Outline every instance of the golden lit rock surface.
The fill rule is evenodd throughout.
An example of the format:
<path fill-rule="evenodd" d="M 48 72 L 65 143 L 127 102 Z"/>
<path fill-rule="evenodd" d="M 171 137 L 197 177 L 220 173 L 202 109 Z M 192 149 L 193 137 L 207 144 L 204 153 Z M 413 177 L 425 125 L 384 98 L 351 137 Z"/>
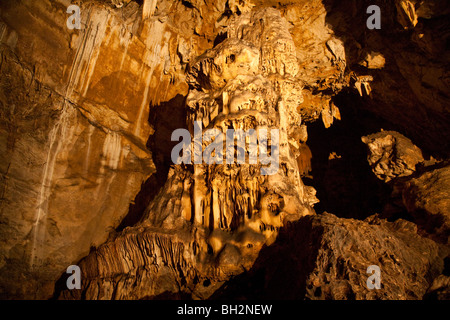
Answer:
<path fill-rule="evenodd" d="M 201 121 L 205 128 L 214 128 L 225 134 L 227 129 L 244 130 L 254 129 L 256 133 L 263 128 L 280 128 L 279 139 L 280 168 L 275 174 L 263 175 L 261 164 L 200 164 L 177 166 L 169 172 L 169 179 L 159 194 L 150 205 L 138 226 L 125 229 L 124 234 L 109 242 L 81 261 L 85 281 L 84 294 L 87 299 L 139 299 L 149 296 L 158 296 L 168 292 L 189 295 L 195 298 L 208 298 L 217 287 L 232 276 L 241 273 L 243 269 L 250 269 L 261 248 L 274 242 L 280 229 L 289 221 L 294 221 L 303 216 L 313 214 L 312 206 L 317 200 L 312 189 L 303 185 L 297 164 L 289 145 L 298 143 L 295 132 L 300 130 L 301 118 L 296 111 L 302 100 L 301 88 L 296 86 L 297 66 L 293 41 L 287 30 L 287 23 L 276 9 L 267 8 L 240 15 L 231 25 L 232 30 L 241 28 L 244 21 L 246 30 L 239 34 L 229 33 L 227 39 L 192 62 L 189 68 L 188 81 L 191 87 L 186 102 L 188 127 L 193 127 L 193 121 Z M 109 268 L 99 260 L 115 259 L 117 253 L 129 261 L 124 265 L 108 264 Z M 167 288 L 166 274 L 181 285 L 179 291 L 174 287 Z M 205 155 L 206 144 L 197 151 L 193 150 L 193 158 Z M 142 240 L 152 249 L 143 251 L 138 248 Z M 141 269 L 153 264 L 156 269 L 142 273 Z M 145 279 L 137 286 L 129 286 L 136 278 Z M 117 283 L 111 279 L 121 274 L 127 276 Z M 245 145 L 245 153 L 250 154 L 250 145 Z M 203 284 L 205 280 L 212 284 L 206 289 Z M 159 235 L 156 239 L 153 235 L 154 231 Z M 126 258 L 129 254 L 138 256 Z M 191 128 L 191 136 L 196 134 Z M 145 259 L 138 262 L 137 257 Z M 180 239 L 180 233 L 185 235 Z"/>
<path fill-rule="evenodd" d="M 445 0 L 432 1 L 238 0 L 96 0 L 76 1 L 81 10 L 81 30 L 66 28 L 68 1 L 0 1 L 0 299 L 103 299 L 214 298 L 399 299 L 448 298 L 448 218 L 448 159 L 450 152 L 449 2 Z M 262 164 L 172 164 L 172 131 L 184 127 L 194 137 L 194 121 L 201 121 L 203 133 L 214 128 L 223 133 L 228 129 L 279 129 L 279 170 L 273 175 L 261 175 Z M 369 291 L 365 285 L 367 266 L 380 265 L 385 291 Z M 79 265 L 82 272 L 82 290 L 66 290 L 67 266 Z M 376 4 L 381 8 L 381 30 L 367 29 L 367 6 Z M 208 146 L 205 140 L 198 150 L 203 153 Z"/>
<path fill-rule="evenodd" d="M 368 136 L 362 137 L 362 141 L 367 145 L 369 152 L 368 161 L 371 166 L 374 173 L 378 178 L 387 182 L 397 177 L 408 176 L 416 171 L 416 166 L 425 162 L 421 150 L 416 146 L 407 138 L 395 131 L 382 131 Z"/>

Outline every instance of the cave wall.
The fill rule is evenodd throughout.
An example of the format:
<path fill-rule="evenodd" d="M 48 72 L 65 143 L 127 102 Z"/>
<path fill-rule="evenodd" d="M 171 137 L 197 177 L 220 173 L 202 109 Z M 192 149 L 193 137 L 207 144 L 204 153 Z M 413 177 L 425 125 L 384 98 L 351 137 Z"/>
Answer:
<path fill-rule="evenodd" d="M 325 1 L 328 13 L 326 20 L 339 38 L 344 41 L 348 67 L 354 78 L 353 82 L 358 82 L 359 78 L 370 77 L 369 92 L 361 92 L 364 97 L 364 108 L 394 124 L 397 129 L 410 138 L 426 152 L 442 159 L 448 157 L 450 148 L 449 141 L 450 134 L 448 126 L 450 114 L 448 106 L 449 96 L 449 25 L 448 16 L 450 12 L 450 7 L 447 1 L 418 1 L 399 0 L 391 2 L 379 1 Z M 378 5 L 381 10 L 381 30 L 369 30 L 363 27 L 368 16 L 362 14 L 369 5 Z"/>
<path fill-rule="evenodd" d="M 194 21 L 186 21 L 185 7 L 180 5 L 170 21 L 154 18 L 143 21 L 141 8 L 134 1 L 122 10 L 109 3 L 86 1 L 81 4 L 82 30 L 69 30 L 66 26 L 68 1 L 3 1 L 1 5 L 1 140 L 1 235 L 2 239 L 1 258 L 2 297 L 46 298 L 52 293 L 53 283 L 65 268 L 87 254 L 91 246 L 97 246 L 105 241 L 110 231 L 120 224 L 141 186 L 155 171 L 152 155 L 146 144 L 153 130 L 148 121 L 150 104 L 157 104 L 187 90 L 186 84 L 180 80 L 180 66 L 176 44 L 185 38 L 185 46 L 202 47 L 203 38 L 193 45 Z M 22 276 L 30 284 L 15 292 L 19 279 L 23 283 Z"/>
<path fill-rule="evenodd" d="M 149 143 L 155 133 L 151 112 L 162 108 L 178 110 L 189 90 L 184 76 L 189 62 L 221 41 L 232 19 L 254 8 L 275 7 L 288 24 L 295 48 L 304 101 L 296 108 L 304 122 L 320 120 L 326 128 L 341 117 L 333 98 L 339 91 L 348 90 L 360 93 L 366 109 L 393 123 L 419 146 L 436 157 L 447 157 L 449 152 L 448 39 L 448 6 L 445 1 L 372 1 L 240 1 L 79 1 L 82 14 L 82 30 L 69 30 L 66 26 L 68 0 L 42 1 L 3 1 L 0 5 L 0 84 L 0 240 L 0 298 L 48 298 L 53 294 L 55 282 L 70 264 L 76 263 L 106 241 L 109 234 L 121 224 L 142 185 L 157 171 L 157 164 L 167 161 L 160 154 L 166 147 Z M 382 9 L 382 30 L 365 29 L 366 7 L 377 3 Z M 171 124 L 159 124 L 158 131 L 170 130 Z M 380 64 L 371 56 L 380 56 L 386 61 Z"/>

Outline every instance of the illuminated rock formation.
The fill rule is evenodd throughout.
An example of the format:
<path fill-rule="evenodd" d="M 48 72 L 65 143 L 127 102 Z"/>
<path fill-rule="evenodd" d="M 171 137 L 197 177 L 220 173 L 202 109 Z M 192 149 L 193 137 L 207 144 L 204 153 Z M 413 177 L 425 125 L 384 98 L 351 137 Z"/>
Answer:
<path fill-rule="evenodd" d="M 317 0 L 79 0 L 81 29 L 68 29 L 68 0 L 46 1 L 0 1 L 0 299 L 40 298 L 119 299 L 231 297 L 260 297 L 326 299 L 416 299 L 445 296 L 448 291 L 448 158 L 450 154 L 449 53 L 450 6 L 448 0 L 345 1 Z M 176 129 L 185 130 L 193 143 L 187 163 L 174 165 L 170 153 L 180 141 L 170 139 Z M 367 263 L 379 265 L 388 291 L 370 291 L 365 287 Z M 67 266 L 80 265 L 83 290 L 67 290 L 65 281 Z M 378 5 L 382 13 L 381 29 L 367 29 L 368 6 Z M 230 129 L 250 134 L 244 139 L 225 140 Z M 207 164 L 205 159 L 222 157 L 225 163 Z M 267 149 L 263 130 L 267 130 Z"/>
<path fill-rule="evenodd" d="M 292 147 L 299 146 L 298 133 L 301 129 L 301 117 L 296 111 L 302 100 L 300 79 L 296 78 L 298 67 L 295 56 L 295 47 L 287 29 L 287 23 L 276 9 L 264 9 L 243 14 L 233 22 L 227 39 L 192 62 L 189 69 L 188 79 L 191 89 L 187 97 L 188 116 L 186 120 L 191 127 L 193 164 L 180 164 L 171 169 L 168 180 L 160 193 L 150 205 L 138 226 L 124 230 L 123 234 L 98 249 L 80 262 L 85 280 L 83 290 L 87 298 L 142 298 L 144 293 L 149 296 L 163 294 L 165 289 L 175 294 L 185 293 L 204 298 L 231 275 L 240 273 L 243 268 L 250 268 L 261 247 L 273 243 L 279 231 L 286 223 L 314 213 L 311 206 L 317 201 L 312 188 L 303 185 Z M 195 121 L 201 122 L 205 129 L 216 128 L 218 133 L 226 136 L 228 129 L 248 131 L 253 129 L 259 140 L 247 138 L 242 145 L 220 144 L 223 153 L 217 164 L 198 163 L 208 146 L 203 135 L 203 144 L 195 140 Z M 260 130 L 279 130 L 279 144 L 271 135 L 268 145 L 272 156 L 279 154 L 276 166 L 271 172 L 261 162 Z M 183 277 L 184 283 L 177 290 L 156 285 L 143 289 L 147 282 L 160 283 L 160 267 L 180 281 Z M 113 258 L 116 253 L 133 262 L 134 266 L 105 262 Z M 143 276 L 147 279 L 136 287 L 127 287 L 128 277 Z M 207 289 L 195 283 L 194 278 L 212 281 L 213 285 Z M 260 146 L 254 152 L 258 163 L 250 163 L 252 143 Z M 246 154 L 244 163 L 238 164 L 234 152 Z M 119 274 L 128 275 L 122 280 L 114 284 L 110 278 Z M 145 275 L 139 273 L 140 268 L 146 268 Z M 138 248 L 146 242 L 147 250 Z M 155 270 L 146 269 L 149 265 L 155 265 Z M 120 297 L 112 296 L 118 289 Z M 231 156 L 233 164 L 227 163 Z"/>

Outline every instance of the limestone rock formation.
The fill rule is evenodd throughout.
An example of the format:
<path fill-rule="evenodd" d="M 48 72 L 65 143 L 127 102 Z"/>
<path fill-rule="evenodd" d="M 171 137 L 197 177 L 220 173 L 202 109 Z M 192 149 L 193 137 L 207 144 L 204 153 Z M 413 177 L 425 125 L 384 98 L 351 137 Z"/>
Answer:
<path fill-rule="evenodd" d="M 311 206 L 317 201 L 311 188 L 303 185 L 292 148 L 298 144 L 296 131 L 301 130 L 301 118 L 296 111 L 301 101 L 301 88 L 295 80 L 298 69 L 294 53 L 295 49 L 285 21 L 277 10 L 268 8 L 243 14 L 232 22 L 228 38 L 211 50 L 207 51 L 191 63 L 187 80 L 191 88 L 186 101 L 188 111 L 187 120 L 193 139 L 197 135 L 193 123 L 198 122 L 206 128 L 217 130 L 216 140 L 230 129 L 248 131 L 253 129 L 258 135 L 258 140 L 248 137 L 235 150 L 245 154 L 246 163 L 224 163 L 225 154 L 217 155 L 216 164 L 198 163 L 196 159 L 204 157 L 209 144 L 196 142 L 185 151 L 194 158 L 186 164 L 177 164 L 169 173 L 168 180 L 160 193 L 150 205 L 140 223 L 104 245 L 81 261 L 84 283 L 81 294 L 88 299 L 137 299 L 165 294 L 184 294 L 197 298 L 207 298 L 217 286 L 245 268 L 249 269 L 262 246 L 273 244 L 280 229 L 288 222 L 313 213 Z M 256 164 L 249 162 L 253 151 L 261 159 L 262 148 L 251 150 L 253 143 L 262 143 L 260 131 L 279 128 L 279 143 L 272 135 L 269 144 L 271 155 L 279 154 L 279 163 L 276 168 L 265 168 L 261 160 Z M 117 254 L 128 263 L 116 265 Z M 136 286 L 131 284 L 141 277 L 145 279 Z M 233 143 L 230 156 L 234 159 L 235 149 Z M 220 153 L 225 153 L 220 138 Z M 206 288 L 201 284 L 205 281 L 211 284 Z M 148 249 L 140 249 L 143 242 Z"/>
<path fill-rule="evenodd" d="M 0 108 L 1 116 L 1 224 L 0 273 L 1 282 L 0 297 L 47 298 L 52 295 L 54 284 L 63 270 L 89 253 L 90 247 L 95 247 L 106 241 L 110 232 L 119 226 L 127 214 L 142 186 L 155 173 L 154 156 L 146 146 L 153 129 L 149 124 L 149 104 L 155 105 L 171 99 L 180 93 L 188 91 L 177 55 L 176 39 L 185 38 L 191 54 L 204 51 L 203 47 L 207 41 L 200 36 L 193 36 L 194 26 L 199 27 L 195 19 L 186 21 L 185 11 L 191 11 L 179 2 L 172 10 L 175 14 L 170 21 L 162 19 L 169 3 L 160 3 L 159 16 L 143 21 L 141 7 L 134 1 L 121 1 L 124 5 L 117 9 L 118 2 L 86 1 L 81 3 L 81 30 L 69 30 L 66 26 L 66 1 L 15 3 L 6 0 L 0 4 L 1 80 Z M 19 285 L 23 276 L 29 286 Z M 164 95 L 155 94 L 163 89 Z"/>
<path fill-rule="evenodd" d="M 368 1 L 364 0 L 350 3 L 335 1 L 323 1 L 327 10 L 326 21 L 337 37 L 341 39 L 345 48 L 346 67 L 349 71 L 350 84 L 363 93 L 364 102 L 360 107 L 391 122 L 395 129 L 414 141 L 424 151 L 441 150 L 443 157 L 447 157 L 449 148 L 448 140 L 439 137 L 449 137 L 448 124 L 449 120 L 446 106 L 448 97 L 448 68 L 449 54 L 445 47 L 448 36 L 448 21 L 447 17 L 450 12 L 450 7 L 448 1 L 394 1 L 389 3 L 382 1 Z M 381 12 L 381 29 L 373 32 L 364 27 L 368 16 L 362 13 L 371 5 L 379 5 Z M 383 69 L 371 68 L 367 56 L 384 58 L 384 65 Z"/>
<path fill-rule="evenodd" d="M 424 299 L 430 300 L 432 299 L 443 300 L 449 300 L 450 298 L 450 277 L 445 275 L 439 275 L 433 282 L 431 286 L 428 290 L 424 297 Z"/>
<path fill-rule="evenodd" d="M 68 29 L 67 0 L 47 1 L 0 1 L 0 299 L 67 299 L 262 298 L 329 299 L 448 299 L 449 284 L 448 159 L 450 153 L 449 68 L 450 6 L 447 0 L 346 1 L 328 0 L 77 0 L 81 14 L 81 29 Z M 171 153 L 179 142 L 171 138 L 175 129 L 187 129 L 192 142 L 178 154 L 185 162 L 174 165 Z M 65 283 L 67 266 L 76 264 L 81 268 L 82 290 L 68 290 Z M 381 290 L 369 290 L 366 284 L 368 265 L 381 267 Z M 369 5 L 381 7 L 381 29 L 369 30 L 366 26 Z M 245 144 L 226 144 L 229 129 L 246 133 Z M 236 160 L 226 164 L 227 155 Z"/>
<path fill-rule="evenodd" d="M 402 191 L 403 202 L 406 208 L 415 218 L 418 224 L 422 225 L 427 232 L 434 235 L 444 243 L 449 243 L 450 229 L 450 198 L 447 191 L 450 190 L 450 167 L 447 166 L 422 173 L 420 176 L 412 178 L 406 182 Z"/>
<path fill-rule="evenodd" d="M 388 182 L 394 178 L 411 175 L 415 171 L 418 164 L 423 164 L 425 160 L 420 149 L 412 143 L 409 139 L 397 132 L 391 131 L 382 131 L 368 136 L 362 137 L 362 141 L 368 146 L 368 161 L 375 175 L 380 179 Z"/>
<path fill-rule="evenodd" d="M 449 209 L 450 201 L 448 193 L 449 187 L 449 168 L 447 162 L 440 162 L 433 159 L 425 160 L 421 150 L 416 146 L 409 139 L 395 131 L 382 131 L 378 133 L 362 137 L 362 141 L 368 146 L 368 161 L 374 174 L 380 179 L 386 182 L 393 181 L 393 197 L 401 198 L 401 205 L 414 217 L 414 221 L 425 231 L 439 242 L 448 243 L 450 234 Z"/>
<path fill-rule="evenodd" d="M 307 292 L 306 297 L 310 299 L 356 299 L 360 300 L 369 299 L 403 300 L 418 299 L 422 298 L 434 277 L 441 273 L 444 267 L 444 259 L 449 253 L 448 247 L 442 246 L 428 239 L 420 237 L 417 233 L 417 228 L 413 223 L 400 219 L 392 223 L 379 219 L 375 216 L 371 216 L 364 221 L 342 220 L 326 214 L 317 225 L 324 228 L 321 245 L 318 251 L 315 268 L 311 272 L 307 281 Z M 368 291 L 361 282 L 367 280 L 367 267 L 376 264 L 382 271 L 381 289 Z M 347 253 L 352 252 L 351 258 Z"/>

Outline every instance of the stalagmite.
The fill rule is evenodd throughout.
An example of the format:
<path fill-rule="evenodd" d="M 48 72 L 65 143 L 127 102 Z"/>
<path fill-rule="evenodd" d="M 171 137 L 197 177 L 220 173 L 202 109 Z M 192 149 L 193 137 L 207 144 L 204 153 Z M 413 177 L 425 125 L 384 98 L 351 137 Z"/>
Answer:
<path fill-rule="evenodd" d="M 225 276 L 240 272 L 240 264 L 250 267 L 264 243 L 272 244 L 286 220 L 292 221 L 313 213 L 312 206 L 317 201 L 312 191 L 305 191 L 297 163 L 295 150 L 290 146 L 298 146 L 298 132 L 302 132 L 302 124 L 297 108 L 302 101 L 302 88 L 296 75 L 299 69 L 295 55 L 295 46 L 289 33 L 287 23 L 276 9 L 266 8 L 247 12 L 235 17 L 231 22 L 227 39 L 190 62 L 187 78 L 190 90 L 186 100 L 186 121 L 191 137 L 190 162 L 177 164 L 170 170 L 167 182 L 146 210 L 146 214 L 138 225 L 128 231 L 146 234 L 146 228 L 164 228 L 163 234 L 173 232 L 189 240 L 191 251 L 182 253 L 187 265 L 191 264 L 195 273 L 207 276 L 221 274 Z M 117 162 L 114 136 L 109 136 L 104 148 L 108 165 L 114 168 Z M 208 150 L 220 135 L 214 134 L 214 141 L 207 135 L 212 133 L 211 128 L 224 135 L 223 145 L 219 144 L 210 156 L 218 163 L 208 164 Z M 153 253 L 163 261 L 167 260 L 164 256 L 178 254 L 161 242 L 159 251 Z M 207 267 L 209 259 L 215 260 L 214 267 Z M 113 270 L 103 270 L 101 274 L 108 274 Z M 116 240 L 120 244 L 125 234 Z M 159 239 L 173 238 L 167 235 Z M 232 30 L 242 30 L 245 26 L 246 32 Z"/>

